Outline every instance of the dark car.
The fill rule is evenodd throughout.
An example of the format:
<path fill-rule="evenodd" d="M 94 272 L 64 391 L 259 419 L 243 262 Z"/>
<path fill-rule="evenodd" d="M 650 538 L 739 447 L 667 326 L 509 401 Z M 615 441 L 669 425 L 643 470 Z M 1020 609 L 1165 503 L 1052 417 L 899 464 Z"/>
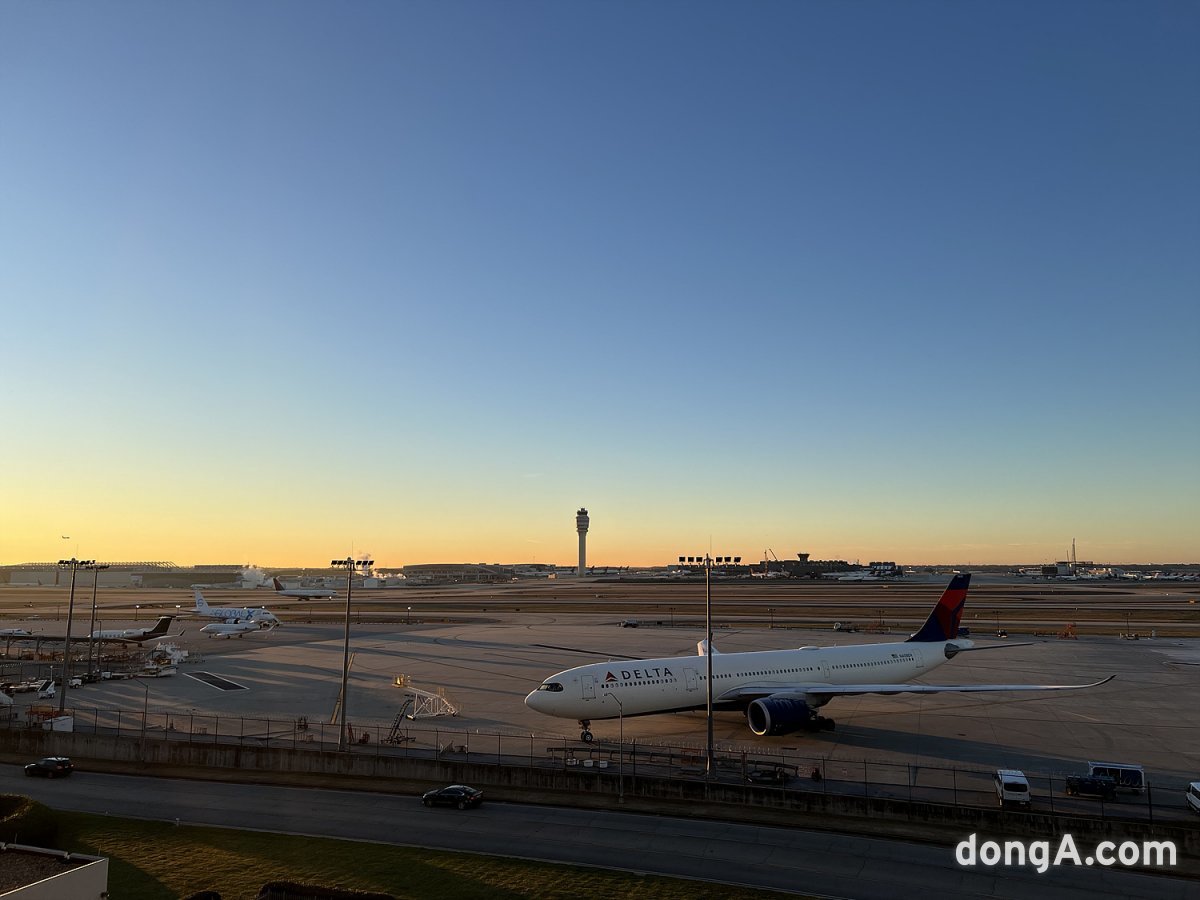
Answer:
<path fill-rule="evenodd" d="M 1100 797 L 1106 800 L 1115 800 L 1117 786 L 1114 780 L 1107 778 L 1084 776 L 1067 776 L 1065 790 L 1068 795 L 1093 796 Z"/>
<path fill-rule="evenodd" d="M 454 806 L 460 809 L 478 806 L 482 801 L 483 791 L 464 785 L 449 785 L 449 786 L 427 792 L 421 798 L 425 806 L 430 807 L 437 805 Z"/>
<path fill-rule="evenodd" d="M 790 779 L 790 775 L 783 768 L 771 768 L 767 769 L 756 769 L 747 773 L 746 778 L 750 783 L 769 785 L 785 785 Z"/>
<path fill-rule="evenodd" d="M 26 765 L 24 769 L 26 776 L 41 776 L 50 778 L 70 776 L 75 766 L 68 757 L 46 757 Z"/>

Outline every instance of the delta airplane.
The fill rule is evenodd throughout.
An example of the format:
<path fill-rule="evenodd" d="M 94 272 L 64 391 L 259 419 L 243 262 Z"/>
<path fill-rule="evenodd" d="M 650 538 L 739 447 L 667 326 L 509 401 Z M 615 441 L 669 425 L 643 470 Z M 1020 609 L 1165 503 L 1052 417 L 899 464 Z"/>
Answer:
<path fill-rule="evenodd" d="M 156 638 L 161 638 L 178 635 L 168 635 L 167 632 L 175 616 L 162 616 L 153 627 L 116 630 L 96 630 L 89 636 L 94 640 L 139 643 Z"/>
<path fill-rule="evenodd" d="M 247 607 L 235 608 L 218 608 L 209 606 L 199 589 L 195 589 L 194 593 L 195 597 L 195 607 L 189 611 L 193 615 L 221 620 L 226 622 L 233 621 L 250 621 L 267 623 L 274 627 L 280 624 L 276 616 L 265 608 L 251 608 Z"/>
<path fill-rule="evenodd" d="M 328 599 L 336 596 L 336 591 L 328 589 L 285 588 L 277 577 L 273 579 L 274 590 L 280 597 L 289 597 L 303 599 Z"/>
<path fill-rule="evenodd" d="M 832 730 L 835 723 L 817 712 L 835 697 L 868 694 L 1073 690 L 1097 686 L 1111 680 L 1114 675 L 1091 684 L 1067 685 L 997 684 L 929 685 L 909 681 L 968 651 L 995 649 L 1001 645 L 976 647 L 971 640 L 957 638 L 971 575 L 956 574 L 921 629 L 903 642 L 721 654 L 713 648 L 713 709 L 745 711 L 751 732 L 760 736 L 779 736 L 802 730 Z M 700 641 L 697 656 L 595 663 L 554 674 L 524 699 L 527 706 L 543 714 L 580 721 L 582 741 L 591 742 L 590 721 L 707 708 L 706 665 L 707 641 Z"/>
<path fill-rule="evenodd" d="M 227 622 L 216 622 L 206 625 L 200 629 L 200 633 L 205 634 L 209 637 L 224 637 L 228 639 L 234 637 L 240 638 L 247 633 L 272 630 L 276 625 L 263 620 L 251 621 L 239 621 L 235 620 Z"/>

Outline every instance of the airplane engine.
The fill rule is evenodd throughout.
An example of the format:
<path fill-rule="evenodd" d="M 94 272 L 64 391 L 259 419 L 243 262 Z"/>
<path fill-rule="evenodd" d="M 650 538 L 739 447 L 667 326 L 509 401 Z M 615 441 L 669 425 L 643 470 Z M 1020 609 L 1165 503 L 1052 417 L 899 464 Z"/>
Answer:
<path fill-rule="evenodd" d="M 788 734 L 803 729 L 815 729 L 820 727 L 820 718 L 812 707 L 803 700 L 787 698 L 768 698 L 753 700 L 747 708 L 746 713 L 749 726 L 753 733 L 760 736 L 776 736 Z"/>

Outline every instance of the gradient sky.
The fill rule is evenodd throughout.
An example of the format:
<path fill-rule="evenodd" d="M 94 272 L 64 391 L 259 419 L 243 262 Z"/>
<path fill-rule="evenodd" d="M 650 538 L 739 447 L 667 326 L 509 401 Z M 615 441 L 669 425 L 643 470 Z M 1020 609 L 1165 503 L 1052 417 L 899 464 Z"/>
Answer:
<path fill-rule="evenodd" d="M 0 5 L 0 465 L 0 564 L 80 555 L 102 559 L 315 566 L 353 550 L 388 565 L 449 561 L 574 562 L 576 507 L 591 509 L 590 562 L 659 565 L 693 552 L 959 563 L 1041 562 L 1065 557 L 1075 537 L 1080 558 L 1117 562 L 1200 561 L 1200 6 L 1193 2 L 580 2 L 289 2 L 13 2 Z"/>

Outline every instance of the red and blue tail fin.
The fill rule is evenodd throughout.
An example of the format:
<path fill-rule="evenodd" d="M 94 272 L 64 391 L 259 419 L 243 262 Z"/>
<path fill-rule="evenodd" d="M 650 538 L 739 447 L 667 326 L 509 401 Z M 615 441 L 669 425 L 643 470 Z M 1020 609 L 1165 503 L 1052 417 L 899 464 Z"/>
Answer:
<path fill-rule="evenodd" d="M 957 574 L 953 578 L 920 630 L 912 635 L 907 641 L 914 642 L 939 642 L 953 639 L 957 637 L 970 581 L 971 574 Z"/>

